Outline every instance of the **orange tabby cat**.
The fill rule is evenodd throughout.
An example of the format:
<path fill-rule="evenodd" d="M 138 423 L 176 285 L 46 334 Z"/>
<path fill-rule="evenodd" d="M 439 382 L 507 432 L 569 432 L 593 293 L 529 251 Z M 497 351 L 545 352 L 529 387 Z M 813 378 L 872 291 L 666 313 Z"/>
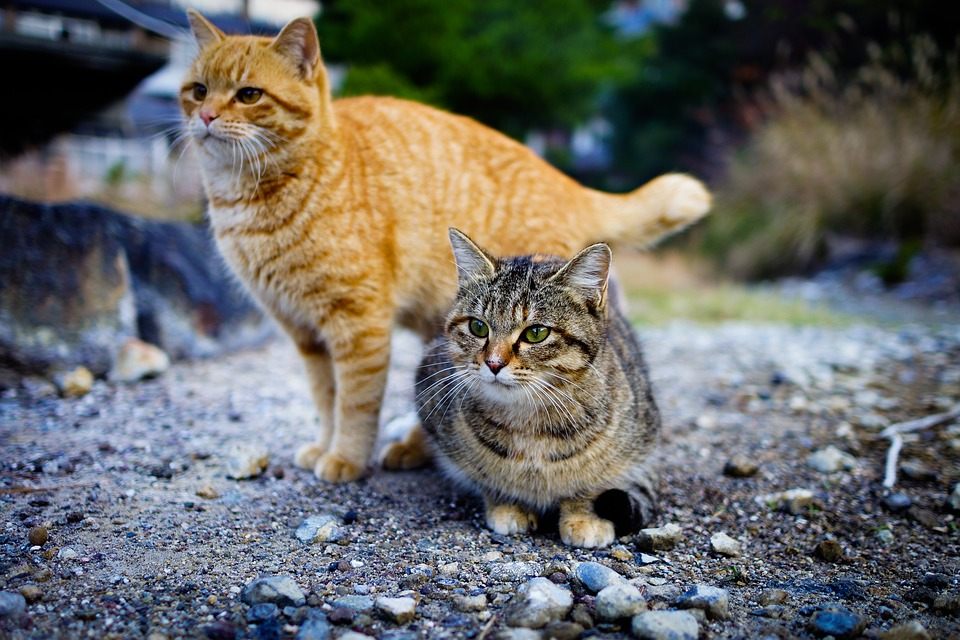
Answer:
<path fill-rule="evenodd" d="M 193 10 L 188 14 L 200 51 L 181 90 L 181 104 L 200 159 L 212 225 L 220 251 L 251 292 L 292 337 L 304 359 L 322 425 L 318 439 L 297 451 L 295 462 L 329 481 L 353 481 L 365 472 L 377 434 L 378 414 L 386 381 L 391 330 L 397 322 L 432 337 L 454 297 L 457 280 L 447 236 L 447 227 L 456 226 L 498 255 L 543 253 L 567 256 L 594 240 L 625 240 L 648 244 L 701 218 L 710 206 L 710 195 L 699 181 L 683 175 L 663 175 L 628 195 L 611 195 L 587 189 L 554 169 L 522 145 L 470 119 L 407 101 L 369 97 L 332 101 L 313 23 L 304 17 L 290 22 L 277 37 L 227 36 Z M 420 429 L 386 451 L 385 467 L 411 467 L 425 460 Z"/>

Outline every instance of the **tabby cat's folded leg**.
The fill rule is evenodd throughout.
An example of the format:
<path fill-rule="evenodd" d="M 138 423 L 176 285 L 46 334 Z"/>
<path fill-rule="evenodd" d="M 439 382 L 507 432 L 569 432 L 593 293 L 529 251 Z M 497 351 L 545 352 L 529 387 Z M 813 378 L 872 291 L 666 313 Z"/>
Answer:
<path fill-rule="evenodd" d="M 414 469 L 425 465 L 431 458 L 427 436 L 422 426 L 418 422 L 407 434 L 403 439 L 387 444 L 381 454 L 380 458 L 381 464 L 385 469 L 396 470 Z"/>
<path fill-rule="evenodd" d="M 537 514 L 515 504 L 499 503 L 490 498 L 485 498 L 487 526 L 496 533 L 503 535 L 518 533 L 525 533 L 536 528 L 538 524 Z"/>
<path fill-rule="evenodd" d="M 593 508 L 594 497 L 587 499 L 572 499 L 560 501 L 559 531 L 562 541 L 566 544 L 573 546 L 590 548 L 603 547 L 607 546 L 615 540 L 615 528 L 612 522 L 597 516 Z"/>

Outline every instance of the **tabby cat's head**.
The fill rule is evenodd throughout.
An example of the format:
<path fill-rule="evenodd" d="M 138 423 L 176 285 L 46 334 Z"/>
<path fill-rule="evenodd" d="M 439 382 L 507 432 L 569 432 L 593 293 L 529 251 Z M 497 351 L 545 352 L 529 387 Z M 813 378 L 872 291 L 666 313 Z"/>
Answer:
<path fill-rule="evenodd" d="M 611 253 L 606 244 L 594 244 L 583 250 L 568 262 L 553 257 L 527 256 L 498 260 L 488 255 L 461 232 L 451 228 L 450 238 L 459 274 L 459 292 L 446 324 L 451 361 L 474 382 L 473 387 L 486 398 L 503 404 L 532 403 L 557 392 L 549 390 L 578 379 L 588 370 L 606 337 L 606 292 Z"/>
<path fill-rule="evenodd" d="M 294 19 L 274 38 L 250 36 L 228 36 L 192 9 L 188 15 L 199 52 L 181 87 L 180 98 L 188 132 L 198 144 L 203 155 L 219 159 L 226 163 L 235 162 L 245 151 L 251 158 L 268 151 L 281 153 L 285 146 L 301 137 L 320 110 L 325 89 L 325 79 L 316 31 L 311 21 L 305 18 Z"/>

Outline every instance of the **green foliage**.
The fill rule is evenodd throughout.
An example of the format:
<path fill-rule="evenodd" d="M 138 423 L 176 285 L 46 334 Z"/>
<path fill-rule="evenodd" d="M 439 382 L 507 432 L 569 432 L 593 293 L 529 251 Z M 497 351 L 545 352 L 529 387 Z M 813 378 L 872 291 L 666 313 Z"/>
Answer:
<path fill-rule="evenodd" d="M 318 23 L 325 58 L 350 64 L 345 89 L 352 94 L 362 91 L 420 98 L 477 119 L 518 138 L 530 129 L 577 125 L 593 113 L 601 90 L 637 73 L 638 48 L 620 45 L 598 20 L 607 3 L 584 0 L 533 0 L 525 3 L 508 0 L 408 0 L 386 3 L 373 0 L 327 1 Z"/>

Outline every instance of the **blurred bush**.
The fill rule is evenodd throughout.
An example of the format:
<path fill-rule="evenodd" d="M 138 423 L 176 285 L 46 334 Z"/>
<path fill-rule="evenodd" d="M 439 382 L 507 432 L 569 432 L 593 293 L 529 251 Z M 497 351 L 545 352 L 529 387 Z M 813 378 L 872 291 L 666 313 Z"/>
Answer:
<path fill-rule="evenodd" d="M 717 189 L 717 209 L 701 235 L 701 247 L 721 260 L 733 275 L 750 278 L 772 277 L 811 269 L 825 257 L 830 234 L 845 234 L 861 238 L 890 239 L 900 242 L 902 262 L 906 262 L 922 241 L 960 245 L 960 81 L 956 53 L 943 54 L 930 38 L 918 37 L 898 57 L 910 61 L 904 70 L 898 69 L 897 57 L 872 46 L 869 61 L 851 77 L 836 71 L 824 57 L 815 55 L 801 72 L 776 75 L 761 106 L 765 118 L 730 161 L 728 174 Z M 883 279 L 897 280 L 896 265 L 888 265 Z"/>

